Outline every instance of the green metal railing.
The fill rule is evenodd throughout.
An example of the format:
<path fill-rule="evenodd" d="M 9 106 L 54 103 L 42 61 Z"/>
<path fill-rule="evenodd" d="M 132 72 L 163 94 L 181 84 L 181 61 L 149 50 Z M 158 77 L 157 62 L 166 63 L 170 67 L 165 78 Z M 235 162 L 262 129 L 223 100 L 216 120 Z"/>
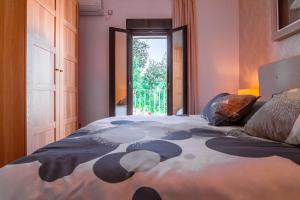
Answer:
<path fill-rule="evenodd" d="M 133 114 L 136 115 L 167 115 L 167 91 L 166 89 L 146 90 L 135 90 L 134 88 L 133 93 Z"/>

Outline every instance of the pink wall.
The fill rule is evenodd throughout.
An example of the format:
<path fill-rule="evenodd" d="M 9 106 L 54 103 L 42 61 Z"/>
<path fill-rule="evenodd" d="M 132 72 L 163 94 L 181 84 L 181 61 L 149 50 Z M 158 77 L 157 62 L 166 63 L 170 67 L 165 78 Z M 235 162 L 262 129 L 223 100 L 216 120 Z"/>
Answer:
<path fill-rule="evenodd" d="M 108 83 L 109 79 L 108 70 L 108 30 L 109 26 L 120 27 L 125 27 L 126 18 L 172 18 L 172 0 L 104 0 L 105 8 L 114 10 L 114 14 L 111 18 L 105 17 L 80 17 L 80 123 L 84 125 L 98 119 L 104 118 L 108 116 L 108 111 L 109 87 Z M 198 29 L 199 39 L 198 44 L 200 52 L 199 58 L 200 66 L 199 74 L 200 80 L 200 88 L 201 98 L 199 103 L 202 107 L 211 98 L 218 93 L 226 91 L 234 93 L 238 90 L 239 66 L 239 43 L 238 0 L 198 0 Z"/>
<path fill-rule="evenodd" d="M 240 88 L 251 88 L 258 87 L 258 68 L 262 65 L 271 62 L 294 56 L 300 54 L 300 34 L 295 35 L 287 39 L 277 42 L 272 41 L 271 34 L 271 0 L 240 0 L 240 11 L 239 15 L 240 21 Z"/>
<path fill-rule="evenodd" d="M 206 102 L 217 93 L 226 91 L 234 93 L 239 88 L 250 88 L 258 86 L 258 82 L 257 69 L 263 64 L 300 54 L 300 34 L 288 38 L 279 42 L 273 42 L 271 38 L 271 0 L 198 0 L 197 3 L 198 12 L 199 56 L 200 67 L 199 72 L 200 84 L 199 82 L 201 96 L 199 104 L 203 107 Z M 98 119 L 108 116 L 108 26 L 125 27 L 126 18 L 170 18 L 172 9 L 172 0 L 104 0 L 106 9 L 113 9 L 115 14 L 111 18 L 105 17 L 80 17 L 80 118 L 83 125 Z"/>
<path fill-rule="evenodd" d="M 199 58 L 200 68 L 199 72 L 200 82 L 200 93 L 201 97 L 199 103 L 202 108 L 210 99 L 218 93 L 223 92 L 236 93 L 238 88 L 239 80 L 239 33 L 238 0 L 198 0 L 198 19 L 199 45 L 198 43 L 199 51 Z"/>
<path fill-rule="evenodd" d="M 111 17 L 80 17 L 80 88 L 80 103 L 79 107 L 80 113 L 80 122 L 83 126 L 91 122 L 108 116 L 109 82 L 108 55 L 108 30 L 110 26 L 125 28 L 127 18 L 171 18 L 172 6 L 172 0 L 104 0 L 104 5 L 106 9 L 112 9 L 115 14 Z"/>

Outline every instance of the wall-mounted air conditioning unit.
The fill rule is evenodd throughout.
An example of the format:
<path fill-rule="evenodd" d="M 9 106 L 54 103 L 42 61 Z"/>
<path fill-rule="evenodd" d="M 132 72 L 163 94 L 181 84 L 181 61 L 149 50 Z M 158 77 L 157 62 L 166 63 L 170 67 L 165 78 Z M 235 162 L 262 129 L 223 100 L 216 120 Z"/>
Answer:
<path fill-rule="evenodd" d="M 104 13 L 103 0 L 79 0 L 79 5 L 80 15 L 83 16 L 104 16 L 105 12 Z"/>

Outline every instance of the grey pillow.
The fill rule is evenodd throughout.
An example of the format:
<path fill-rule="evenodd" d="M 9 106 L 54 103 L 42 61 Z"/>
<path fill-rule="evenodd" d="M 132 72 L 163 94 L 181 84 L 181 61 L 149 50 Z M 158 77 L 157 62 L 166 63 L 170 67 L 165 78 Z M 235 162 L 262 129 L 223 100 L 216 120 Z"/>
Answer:
<path fill-rule="evenodd" d="M 300 113 L 300 87 L 299 89 L 295 89 L 284 92 L 281 94 L 276 95 L 254 114 L 252 118 L 249 120 L 245 126 L 245 131 L 250 135 L 254 136 L 273 140 L 281 142 L 287 142 L 286 140 L 290 134 L 293 127 Z"/>
<path fill-rule="evenodd" d="M 229 93 L 221 93 L 217 95 L 212 99 L 210 100 L 204 108 L 201 114 L 203 118 L 204 118 L 208 121 L 211 122 L 213 120 L 213 116 L 214 116 L 212 112 L 211 113 L 211 108 L 212 104 L 213 104 L 223 97 L 230 95 Z"/>
<path fill-rule="evenodd" d="M 258 101 L 252 106 L 251 111 L 251 112 L 244 117 L 241 121 L 240 123 L 239 121 L 239 125 L 244 126 L 252 117 L 259 109 L 263 107 L 263 105 L 267 102 L 262 101 Z"/>

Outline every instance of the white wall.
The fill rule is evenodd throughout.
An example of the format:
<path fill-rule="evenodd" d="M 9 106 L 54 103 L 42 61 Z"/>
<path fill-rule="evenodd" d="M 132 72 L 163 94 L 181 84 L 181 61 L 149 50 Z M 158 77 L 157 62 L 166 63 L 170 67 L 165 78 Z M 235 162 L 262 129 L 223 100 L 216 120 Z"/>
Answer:
<path fill-rule="evenodd" d="M 172 0 L 104 0 L 105 8 L 114 10 L 114 14 L 111 18 L 103 17 L 80 17 L 80 123 L 84 125 L 98 119 L 108 117 L 109 95 L 108 50 L 108 30 L 109 26 L 125 28 L 127 18 L 171 18 L 172 14 Z M 233 93 L 237 92 L 239 81 L 239 15 L 238 0 L 197 0 L 198 15 L 199 55 L 200 68 L 199 72 L 200 84 L 200 92 L 201 96 L 199 104 L 203 107 L 207 102 L 211 98 L 218 93 L 224 91 Z"/>
<path fill-rule="evenodd" d="M 239 86 L 239 4 L 238 0 L 198 0 L 198 28 L 199 42 L 198 40 L 200 71 L 199 69 L 200 87 L 200 93 L 201 97 L 199 103 L 202 108 L 212 97 L 221 92 L 236 93 Z"/>
<path fill-rule="evenodd" d="M 108 116 L 109 108 L 109 79 L 108 56 L 108 40 L 109 42 L 108 31 L 110 26 L 124 28 L 126 27 L 126 18 L 171 18 L 172 6 L 172 0 L 104 0 L 104 5 L 106 9 L 111 9 L 114 11 L 114 15 L 110 18 L 106 17 L 80 17 L 80 69 L 79 73 L 80 89 L 80 103 L 79 107 L 80 115 L 80 120 L 81 126 L 91 122 Z"/>

